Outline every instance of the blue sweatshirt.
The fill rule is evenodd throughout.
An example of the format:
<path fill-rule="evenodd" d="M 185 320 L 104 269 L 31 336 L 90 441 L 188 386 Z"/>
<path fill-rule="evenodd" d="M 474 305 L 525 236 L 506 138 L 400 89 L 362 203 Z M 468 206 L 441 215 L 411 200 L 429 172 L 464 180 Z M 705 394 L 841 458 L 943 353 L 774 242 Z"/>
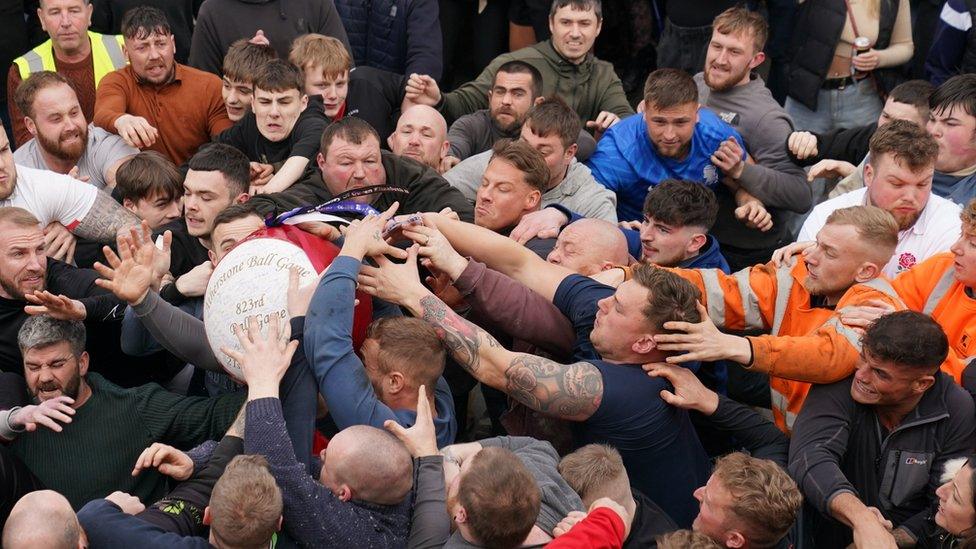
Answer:
<path fill-rule="evenodd" d="M 700 182 L 714 190 L 721 182 L 722 173 L 711 162 L 710 157 L 725 139 L 733 136 L 743 148 L 743 159 L 745 155 L 744 141 L 739 133 L 710 110 L 702 108 L 698 110 L 699 119 L 694 130 L 689 152 L 683 160 L 661 157 L 650 140 L 644 116 L 636 115 L 628 117 L 606 131 L 600 140 L 594 153 L 586 163 L 595 179 L 617 195 L 617 214 L 620 221 L 641 220 L 643 203 L 649 188 L 668 178 Z"/>
<path fill-rule="evenodd" d="M 362 263 L 346 256 L 338 256 L 332 263 L 312 298 L 306 318 L 304 343 L 305 351 L 319 386 L 319 390 L 328 405 L 331 414 L 340 430 L 352 425 L 368 425 L 382 429 L 385 420 L 393 420 L 408 428 L 416 422 L 416 412 L 412 410 L 391 409 L 377 397 L 362 363 L 353 348 L 352 334 L 356 278 Z M 439 377 L 435 390 L 435 427 L 439 447 L 453 444 L 457 431 L 452 395 L 444 378 Z"/>
<path fill-rule="evenodd" d="M 972 18 L 964 0 L 948 0 L 943 7 L 925 65 L 925 76 L 933 85 L 938 86 L 951 77 L 960 73 L 963 56 L 968 42 L 967 37 L 972 30 Z"/>

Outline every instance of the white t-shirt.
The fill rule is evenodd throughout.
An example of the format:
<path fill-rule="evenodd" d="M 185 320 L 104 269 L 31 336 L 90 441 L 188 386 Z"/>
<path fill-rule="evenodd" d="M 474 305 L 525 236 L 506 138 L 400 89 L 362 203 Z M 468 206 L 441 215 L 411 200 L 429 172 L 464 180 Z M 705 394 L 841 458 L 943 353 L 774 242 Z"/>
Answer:
<path fill-rule="evenodd" d="M 884 274 L 890 278 L 936 254 L 948 251 L 951 245 L 959 238 L 961 227 L 960 208 L 957 204 L 931 193 L 927 203 L 916 223 L 911 227 L 899 232 L 898 241 L 894 255 L 884 268 Z M 841 208 L 866 204 L 867 188 L 861 188 L 828 200 L 816 206 L 804 223 L 798 235 L 797 241 L 813 241 L 831 213 Z"/>
<path fill-rule="evenodd" d="M 58 221 L 71 231 L 88 214 L 99 192 L 97 188 L 68 176 L 45 170 L 39 170 L 17 165 L 16 170 L 17 175 L 15 188 L 10 196 L 0 201 L 0 207 L 15 206 L 28 210 L 40 220 L 42 226 L 46 226 L 53 221 Z"/>

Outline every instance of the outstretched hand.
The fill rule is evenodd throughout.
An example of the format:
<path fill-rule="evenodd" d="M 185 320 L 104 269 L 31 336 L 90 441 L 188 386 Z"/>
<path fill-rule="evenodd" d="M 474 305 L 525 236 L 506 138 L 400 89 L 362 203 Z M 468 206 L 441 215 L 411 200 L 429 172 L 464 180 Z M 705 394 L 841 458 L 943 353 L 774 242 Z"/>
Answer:
<path fill-rule="evenodd" d="M 59 320 L 84 320 L 87 316 L 87 311 L 85 305 L 64 295 L 55 295 L 48 291 L 35 290 L 32 294 L 24 294 L 24 299 L 33 305 L 24 306 L 24 311 L 30 315 L 46 315 Z"/>
<path fill-rule="evenodd" d="M 707 309 L 699 302 L 697 308 L 702 320 L 697 323 L 678 321 L 665 322 L 663 328 L 670 333 L 657 334 L 653 337 L 658 350 L 672 352 L 683 352 L 684 354 L 668 356 L 666 361 L 674 365 L 693 361 L 713 361 L 727 359 L 746 364 L 751 360 L 751 346 L 745 338 L 722 333 L 708 316 Z"/>
<path fill-rule="evenodd" d="M 415 424 L 409 428 L 405 428 L 394 420 L 385 420 L 384 428 L 402 441 L 414 458 L 438 455 L 436 432 L 433 420 L 433 416 L 425 385 L 421 385 L 419 389 Z"/>
<path fill-rule="evenodd" d="M 719 399 L 717 393 L 705 387 L 694 373 L 685 367 L 662 363 L 652 363 L 641 366 L 651 377 L 658 377 L 666 379 L 674 388 L 673 392 L 666 389 L 660 391 L 660 397 L 667 403 L 678 408 L 698 411 L 707 416 L 713 414 L 718 407 Z"/>
<path fill-rule="evenodd" d="M 108 246 L 103 247 L 103 253 L 110 267 L 96 261 L 94 268 L 104 278 L 94 281 L 97 285 L 110 291 L 119 298 L 134 306 L 140 304 L 145 298 L 154 280 L 156 245 L 150 241 L 145 242 L 137 248 L 135 244 L 139 238 L 132 229 L 133 235 L 120 234 L 117 238 L 118 255 Z"/>
<path fill-rule="evenodd" d="M 399 206 L 399 202 L 394 202 L 387 210 L 378 216 L 374 215 L 367 215 L 364 219 L 354 221 L 345 228 L 345 238 L 340 255 L 345 255 L 361 260 L 366 256 L 374 257 L 386 255 L 401 259 L 406 258 L 406 252 L 389 244 L 385 239 L 383 234 L 389 221 L 393 218 Z"/>
<path fill-rule="evenodd" d="M 155 468 L 162 474 L 170 477 L 178 481 L 184 481 L 190 478 L 193 472 L 193 462 L 187 454 L 171 446 L 156 442 L 145 449 L 137 459 L 131 474 L 134 477 L 139 475 L 144 469 Z"/>
<path fill-rule="evenodd" d="M 418 300 L 428 292 L 420 282 L 417 266 L 418 245 L 414 244 L 407 251 L 407 260 L 401 264 L 394 263 L 384 256 L 379 256 L 375 258 L 378 267 L 363 265 L 360 270 L 358 281 L 360 290 L 372 296 L 395 304 L 407 306 L 413 300 Z"/>
<path fill-rule="evenodd" d="M 267 336 L 262 336 L 258 316 L 248 317 L 246 331 L 235 323 L 233 330 L 243 349 L 239 351 L 222 346 L 221 351 L 239 365 L 249 389 L 248 394 L 249 400 L 268 397 L 277 397 L 279 384 L 290 364 L 292 357 L 300 342 L 298 340 L 290 341 L 290 326 L 287 320 L 272 315 L 268 323 Z"/>

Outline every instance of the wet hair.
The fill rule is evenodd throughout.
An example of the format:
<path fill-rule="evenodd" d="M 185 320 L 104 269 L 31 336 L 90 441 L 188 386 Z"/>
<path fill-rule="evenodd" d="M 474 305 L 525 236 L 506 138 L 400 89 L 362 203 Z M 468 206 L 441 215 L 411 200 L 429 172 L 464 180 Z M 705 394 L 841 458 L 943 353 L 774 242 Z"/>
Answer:
<path fill-rule="evenodd" d="M 940 325 L 927 315 L 914 311 L 906 310 L 892 313 L 879 317 L 866 331 L 861 341 L 863 351 L 875 358 L 901 366 L 935 373 L 947 356 L 949 348 L 948 339 Z"/>
<path fill-rule="evenodd" d="M 154 34 L 166 36 L 172 35 L 171 27 L 164 12 L 155 7 L 142 5 L 135 7 L 125 12 L 121 22 L 121 34 L 127 39 L 143 40 Z"/>

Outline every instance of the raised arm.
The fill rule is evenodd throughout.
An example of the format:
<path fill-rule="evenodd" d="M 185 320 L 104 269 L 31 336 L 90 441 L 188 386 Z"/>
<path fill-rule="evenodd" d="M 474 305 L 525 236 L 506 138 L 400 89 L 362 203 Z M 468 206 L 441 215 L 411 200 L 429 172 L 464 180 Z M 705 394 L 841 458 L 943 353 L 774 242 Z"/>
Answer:
<path fill-rule="evenodd" d="M 456 314 L 444 303 L 421 285 L 416 267 L 416 248 L 411 248 L 407 262 L 403 264 L 395 264 L 382 256 L 376 258 L 380 268 L 363 267 L 359 280 L 361 288 L 366 292 L 405 307 L 415 316 L 422 318 L 432 325 L 455 360 L 467 371 L 481 382 L 503 391 L 530 408 L 558 418 L 579 421 L 589 418 L 599 407 L 603 394 L 603 380 L 599 370 L 590 363 L 582 362 L 566 365 L 533 355 L 512 352 L 505 349 L 491 335 Z"/>
<path fill-rule="evenodd" d="M 575 273 L 564 267 L 548 263 L 527 248 L 513 240 L 487 229 L 475 225 L 454 220 L 438 214 L 424 214 L 425 224 L 430 224 L 444 235 L 455 249 L 462 255 L 472 257 L 494 269 L 522 283 L 551 301 L 559 285 L 564 278 Z M 418 235 L 415 240 L 423 245 L 422 237 L 427 237 L 426 227 L 414 227 L 413 232 Z"/>

